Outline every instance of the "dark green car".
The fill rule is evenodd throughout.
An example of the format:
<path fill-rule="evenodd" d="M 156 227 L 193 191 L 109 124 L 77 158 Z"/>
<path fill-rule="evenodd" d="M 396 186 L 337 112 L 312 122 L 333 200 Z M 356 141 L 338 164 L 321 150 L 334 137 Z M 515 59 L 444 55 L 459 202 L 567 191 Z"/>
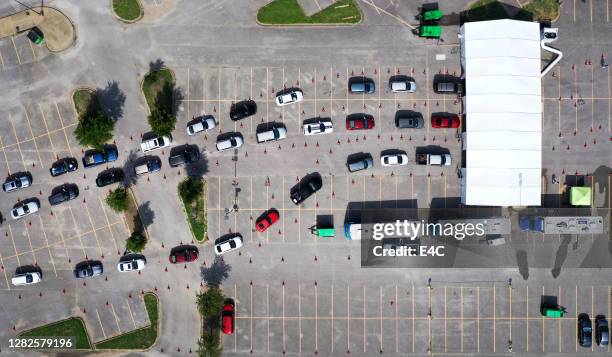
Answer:
<path fill-rule="evenodd" d="M 37 45 L 40 45 L 44 43 L 44 36 L 41 30 L 36 27 L 34 27 L 28 32 L 27 36 L 32 42 L 33 43 Z"/>

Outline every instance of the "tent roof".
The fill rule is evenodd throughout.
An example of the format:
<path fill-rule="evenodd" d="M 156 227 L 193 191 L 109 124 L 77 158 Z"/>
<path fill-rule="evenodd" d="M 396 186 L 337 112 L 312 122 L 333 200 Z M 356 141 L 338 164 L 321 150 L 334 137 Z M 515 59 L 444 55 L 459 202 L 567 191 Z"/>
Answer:
<path fill-rule="evenodd" d="M 467 205 L 510 206 L 541 205 L 541 181 L 542 107 L 541 98 L 540 29 L 538 23 L 509 20 L 495 20 L 467 23 L 462 26 L 462 61 L 465 77 L 465 91 L 464 106 L 466 129 L 464 134 L 465 166 L 462 182 L 462 203 Z"/>

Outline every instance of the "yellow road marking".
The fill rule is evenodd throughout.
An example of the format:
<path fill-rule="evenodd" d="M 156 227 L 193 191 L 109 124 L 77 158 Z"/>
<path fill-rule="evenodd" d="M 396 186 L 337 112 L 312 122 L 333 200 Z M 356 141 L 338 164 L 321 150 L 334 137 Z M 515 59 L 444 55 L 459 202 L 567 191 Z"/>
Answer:
<path fill-rule="evenodd" d="M 40 155 L 40 151 L 39 150 L 35 139 L 33 139 L 34 138 L 34 134 L 32 128 L 30 120 L 29 115 L 26 108 L 24 107 L 23 106 L 24 111 L 28 124 L 29 130 L 31 134 L 32 138 L 37 153 L 38 159 L 39 157 L 39 162 L 42 168 L 44 168 L 44 165 Z"/>
<path fill-rule="evenodd" d="M 14 38 L 14 36 L 12 36 L 11 39 L 12 43 L 14 47 L 15 52 L 19 63 L 21 65 L 22 63 L 20 59 L 20 58 L 16 45 Z"/>
<path fill-rule="evenodd" d="M 95 309 L 96 313 L 99 323 L 102 333 L 105 339 L 107 338 L 105 337 L 107 337 L 102 324 L 101 319 L 99 314 L 98 309 Z"/>
<path fill-rule="evenodd" d="M 19 255 L 22 253 L 18 253 L 16 247 L 10 223 L 8 226 L 9 236 L 11 239 L 11 240 L 15 253 L 14 257 L 16 258 L 19 267 L 20 266 L 22 265 L 19 259 Z M 22 254 L 26 254 L 30 252 L 25 252 Z M 7 258 L 13 258 L 11 257 L 4 257 Z"/>
<path fill-rule="evenodd" d="M 111 234 L 112 240 L 116 251 L 119 251 L 118 245 L 117 245 L 114 234 L 111 227 L 110 226 L 110 222 L 107 214 L 105 208 L 104 210 L 104 205 L 100 197 L 98 197 L 98 200 L 102 207 L 102 210 L 106 221 L 108 226 L 109 226 L 109 230 Z M 90 218 L 90 223 L 91 221 L 91 216 Z M 93 227 L 93 222 L 92 225 Z"/>
<path fill-rule="evenodd" d="M 114 308 L 113 304 L 111 302 L 110 307 L 111 309 L 117 326 L 119 333 L 122 333 L 122 331 L 120 327 L 119 320 Z"/>
<path fill-rule="evenodd" d="M 24 171 L 28 171 L 26 166 L 25 161 L 21 148 L 14 124 L 12 121 L 12 118 L 9 118 L 9 121 L 11 125 L 13 133 L 17 142 L 17 146 L 21 159 L 24 169 Z"/>
<path fill-rule="evenodd" d="M 62 116 L 59 110 L 59 107 L 56 101 L 55 103 L 56 111 L 60 120 L 61 125 L 64 133 L 65 138 L 70 154 L 71 157 L 74 157 L 69 141 L 68 136 L 65 129 L 66 129 Z"/>

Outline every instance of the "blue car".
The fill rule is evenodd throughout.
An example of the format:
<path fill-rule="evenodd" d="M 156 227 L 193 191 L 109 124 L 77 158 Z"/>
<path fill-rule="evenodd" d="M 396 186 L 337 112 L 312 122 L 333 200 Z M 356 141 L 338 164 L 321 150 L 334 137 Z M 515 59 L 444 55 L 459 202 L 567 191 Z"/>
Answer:
<path fill-rule="evenodd" d="M 91 150 L 86 153 L 82 160 L 84 167 L 91 167 L 99 165 L 117 160 L 118 154 L 117 150 L 112 147 L 108 147 L 101 150 Z"/>

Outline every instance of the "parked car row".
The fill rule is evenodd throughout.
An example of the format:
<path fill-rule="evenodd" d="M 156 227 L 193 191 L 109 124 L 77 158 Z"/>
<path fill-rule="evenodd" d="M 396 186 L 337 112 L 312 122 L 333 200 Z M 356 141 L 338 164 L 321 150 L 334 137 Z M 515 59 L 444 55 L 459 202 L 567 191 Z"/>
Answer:
<path fill-rule="evenodd" d="M 585 313 L 578 314 L 577 328 L 579 346 L 590 348 L 592 344 L 593 326 L 589 315 Z M 605 347 L 609 345 L 609 332 L 607 318 L 603 315 L 597 315 L 595 318 L 595 341 L 598 346 Z"/>
<path fill-rule="evenodd" d="M 85 278 L 99 276 L 103 274 L 104 270 L 103 265 L 101 261 L 88 260 L 77 264 L 73 271 L 74 278 Z M 17 286 L 32 285 L 42 281 L 42 271 L 40 270 L 21 272 L 18 270 L 13 276 L 11 280 L 12 285 Z M 117 272 L 127 272 L 143 270 L 146 266 L 146 259 L 142 256 L 137 257 L 125 260 L 120 260 L 117 264 Z"/>

